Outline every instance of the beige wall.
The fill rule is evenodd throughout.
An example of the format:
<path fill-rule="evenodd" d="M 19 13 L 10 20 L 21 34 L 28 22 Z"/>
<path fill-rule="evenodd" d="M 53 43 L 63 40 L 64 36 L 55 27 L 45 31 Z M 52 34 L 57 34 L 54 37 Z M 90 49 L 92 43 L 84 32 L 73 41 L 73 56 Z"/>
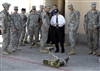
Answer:
<path fill-rule="evenodd" d="M 68 18 L 69 11 L 67 7 L 68 3 L 72 3 L 75 9 L 80 11 L 81 16 L 80 17 L 80 23 L 78 31 L 78 33 L 83 34 L 85 33 L 84 30 L 83 24 L 84 16 L 85 15 L 87 11 L 91 9 L 91 2 L 96 2 L 97 4 L 97 10 L 100 10 L 100 0 L 65 0 L 65 16 L 68 24 L 68 20 L 69 16 Z M 66 26 L 66 33 L 68 33 L 67 24 Z"/>

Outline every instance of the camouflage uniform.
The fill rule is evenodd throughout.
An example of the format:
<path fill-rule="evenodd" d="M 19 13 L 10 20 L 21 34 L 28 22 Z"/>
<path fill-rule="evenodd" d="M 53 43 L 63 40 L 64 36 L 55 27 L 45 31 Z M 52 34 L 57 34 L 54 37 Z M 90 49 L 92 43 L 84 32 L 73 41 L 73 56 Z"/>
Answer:
<path fill-rule="evenodd" d="M 80 15 L 79 11 L 75 10 L 71 11 L 73 12 L 70 12 L 69 16 L 70 16 L 69 22 L 68 26 L 69 24 L 69 40 L 71 44 L 72 49 L 74 46 L 75 48 L 75 37 L 76 31 L 73 30 L 76 29 L 77 31 L 79 24 L 80 19 Z"/>
<path fill-rule="evenodd" d="M 11 39 L 10 46 L 13 48 L 17 49 L 19 44 L 19 41 L 21 33 L 23 26 L 23 22 L 21 16 L 17 13 L 18 14 L 12 13 L 11 16 L 12 19 L 15 27 L 16 29 L 16 31 L 11 31 Z M 18 8 L 16 6 L 13 8 Z"/>
<path fill-rule="evenodd" d="M 71 51 L 67 54 L 72 55 L 76 54 L 75 47 L 75 35 L 77 31 L 79 25 L 80 19 L 80 15 L 79 11 L 78 11 L 74 9 L 72 4 L 70 2 L 68 5 L 69 10 L 71 11 L 69 15 L 69 25 L 68 23 L 69 31 L 69 39 L 71 46 Z"/>
<path fill-rule="evenodd" d="M 23 42 L 25 36 L 26 30 L 26 24 L 27 18 L 25 14 L 21 13 L 20 15 L 23 21 L 23 27 L 20 39 L 20 42 Z"/>
<path fill-rule="evenodd" d="M 42 16 L 42 21 L 43 23 L 41 27 L 42 35 L 41 39 L 40 40 L 40 45 L 43 50 L 45 47 L 46 41 L 47 43 L 48 33 L 46 29 L 49 29 L 50 23 L 50 18 L 46 11 L 43 11 Z"/>
<path fill-rule="evenodd" d="M 39 23 L 38 22 L 39 18 L 39 14 L 36 12 L 31 12 L 28 17 L 27 21 L 27 25 L 29 33 L 29 37 L 30 35 L 29 39 L 30 47 L 31 47 L 33 39 L 33 33 L 35 36 L 35 44 L 37 45 L 38 40 L 39 28 Z M 36 47 L 37 47 L 37 46 L 36 45 Z"/>
<path fill-rule="evenodd" d="M 3 50 L 3 54 L 9 54 L 8 50 L 7 47 L 8 49 L 10 42 L 9 44 L 10 40 L 10 30 L 12 25 L 13 25 L 10 14 L 9 13 L 7 10 L 3 10 L 3 12 L 2 10 L 0 14 L 1 24 L 1 28 L 3 41 L 2 46 Z M 11 4 L 5 3 L 1 5 L 3 5 L 3 7 L 9 7 L 10 5 Z"/>
<path fill-rule="evenodd" d="M 39 33 L 38 38 L 40 34 L 40 38 L 42 35 L 41 36 L 41 31 L 42 19 L 42 12 L 44 11 L 39 10 L 38 12 L 40 16 L 39 19 L 39 26 L 40 24 L 39 29 Z M 44 8 L 44 6 L 42 5 L 40 5 L 40 8 Z"/>
<path fill-rule="evenodd" d="M 94 28 L 99 26 L 100 24 L 100 12 L 97 10 L 94 11 L 94 12 L 91 10 L 89 10 L 86 14 L 84 18 L 84 29 L 88 30 L 87 31 L 87 35 L 88 45 L 91 50 L 97 50 L 99 45 L 99 29 L 98 27 L 95 31 Z"/>

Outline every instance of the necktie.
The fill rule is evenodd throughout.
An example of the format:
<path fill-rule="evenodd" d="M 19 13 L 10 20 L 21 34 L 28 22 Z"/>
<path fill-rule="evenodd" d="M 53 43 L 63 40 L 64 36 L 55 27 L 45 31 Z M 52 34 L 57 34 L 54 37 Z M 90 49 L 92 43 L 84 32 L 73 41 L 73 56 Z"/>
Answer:
<path fill-rule="evenodd" d="M 58 16 L 56 16 L 56 23 L 58 24 Z M 58 30 L 58 26 L 57 24 L 56 27 Z"/>

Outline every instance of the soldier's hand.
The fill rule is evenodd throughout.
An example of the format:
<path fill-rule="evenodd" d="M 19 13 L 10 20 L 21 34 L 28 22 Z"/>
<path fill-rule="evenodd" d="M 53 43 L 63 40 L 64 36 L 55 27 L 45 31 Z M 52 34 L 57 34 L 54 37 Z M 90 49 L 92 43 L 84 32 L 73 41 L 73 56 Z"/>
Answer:
<path fill-rule="evenodd" d="M 27 27 L 27 31 L 29 28 L 30 27 Z"/>
<path fill-rule="evenodd" d="M 4 31 L 3 29 L 3 33 L 6 33 L 5 29 Z"/>
<path fill-rule="evenodd" d="M 85 31 L 86 34 L 88 32 L 86 28 Z"/>
<path fill-rule="evenodd" d="M 13 31 L 16 32 L 18 30 L 14 29 Z"/>
<path fill-rule="evenodd" d="M 46 29 L 47 33 L 49 30 L 47 27 Z"/>
<path fill-rule="evenodd" d="M 96 27 L 93 29 L 96 30 L 98 28 Z"/>
<path fill-rule="evenodd" d="M 58 26 L 58 23 L 56 23 L 56 26 Z"/>
<path fill-rule="evenodd" d="M 74 32 L 76 32 L 76 28 L 75 27 Z"/>

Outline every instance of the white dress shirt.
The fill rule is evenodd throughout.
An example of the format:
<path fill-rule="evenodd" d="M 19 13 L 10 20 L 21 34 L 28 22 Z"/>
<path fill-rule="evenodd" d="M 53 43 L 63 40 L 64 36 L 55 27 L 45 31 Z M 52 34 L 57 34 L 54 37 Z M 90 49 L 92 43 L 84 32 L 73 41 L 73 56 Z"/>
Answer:
<path fill-rule="evenodd" d="M 65 23 L 65 18 L 61 15 L 59 13 L 58 18 L 58 27 L 60 27 L 64 26 L 66 22 Z M 54 15 L 51 19 L 50 23 L 51 25 L 56 27 L 56 23 L 57 25 L 56 20 L 56 15 Z"/>

